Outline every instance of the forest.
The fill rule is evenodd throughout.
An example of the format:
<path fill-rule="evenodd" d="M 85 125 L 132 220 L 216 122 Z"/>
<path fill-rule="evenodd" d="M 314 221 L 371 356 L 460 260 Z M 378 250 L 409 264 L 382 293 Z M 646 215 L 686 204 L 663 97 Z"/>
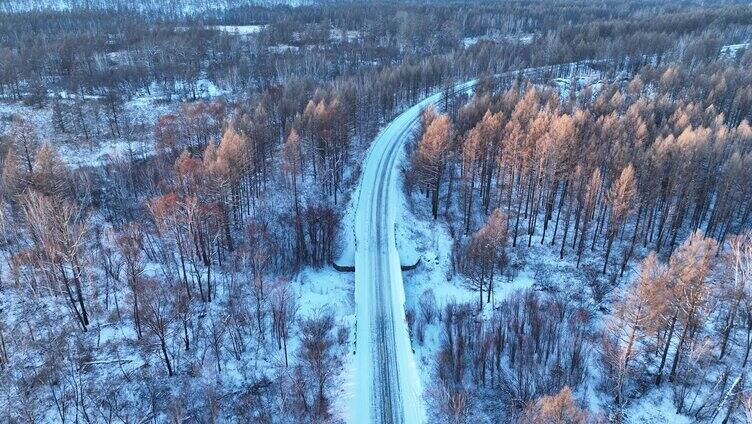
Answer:
<path fill-rule="evenodd" d="M 441 100 L 425 107 L 399 156 L 396 242 L 400 257 L 415 259 L 404 273 L 404 311 L 396 312 L 407 324 L 429 423 L 752 423 L 752 377 L 747 373 L 752 340 L 752 8 L 745 2 L 525 0 L 502 2 L 225 2 L 9 1 L 0 5 L 0 389 L 0 422 L 129 423 L 195 422 L 326 423 L 354 422 L 358 308 L 351 250 L 365 248 L 352 239 L 365 165 L 383 128 L 431 94 Z"/>

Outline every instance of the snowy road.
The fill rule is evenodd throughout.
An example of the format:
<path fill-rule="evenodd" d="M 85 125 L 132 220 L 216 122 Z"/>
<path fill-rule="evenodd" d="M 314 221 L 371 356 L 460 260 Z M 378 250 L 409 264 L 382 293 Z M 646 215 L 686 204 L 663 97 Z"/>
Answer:
<path fill-rule="evenodd" d="M 419 122 L 421 111 L 428 105 L 441 103 L 443 93 L 436 93 L 400 114 L 381 131 L 373 142 L 364 164 L 355 213 L 355 293 L 357 322 L 356 327 L 355 389 L 354 404 L 351 410 L 351 420 L 357 424 L 378 423 L 415 424 L 424 422 L 426 417 L 419 374 L 410 343 L 404 308 L 405 298 L 399 259 L 395 238 L 395 221 L 397 208 L 402 206 L 402 193 L 397 184 L 397 166 L 404 153 L 402 146 Z M 496 75 L 514 78 L 522 75 L 552 78 L 558 75 L 573 75 L 590 72 L 590 66 L 602 61 L 583 61 L 574 63 L 510 71 Z M 468 90 L 475 85 L 476 79 L 455 86 L 456 91 Z"/>
<path fill-rule="evenodd" d="M 442 101 L 442 93 L 436 93 L 402 113 L 380 132 L 374 141 L 365 162 L 356 212 L 355 237 L 356 241 L 355 264 L 355 296 L 357 308 L 356 363 L 356 391 L 353 418 L 355 423 L 415 424 L 425 422 L 425 410 L 422 400 L 422 389 L 409 338 L 404 309 L 405 298 L 399 258 L 396 246 L 394 226 L 397 207 L 402 205 L 401 191 L 397 185 L 397 165 L 403 154 L 402 146 L 419 122 L 422 108 Z M 474 80 L 457 86 L 458 91 L 472 87 Z"/>

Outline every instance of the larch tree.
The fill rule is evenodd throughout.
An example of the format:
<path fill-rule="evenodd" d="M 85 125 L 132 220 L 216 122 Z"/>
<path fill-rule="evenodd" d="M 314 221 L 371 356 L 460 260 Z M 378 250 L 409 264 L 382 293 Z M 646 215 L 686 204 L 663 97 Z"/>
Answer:
<path fill-rule="evenodd" d="M 136 223 L 131 223 L 125 225 L 118 234 L 116 240 L 116 245 L 125 266 L 125 274 L 128 287 L 131 291 L 132 315 L 135 330 L 138 340 L 143 336 L 142 325 L 142 316 L 140 296 L 144 290 L 144 281 L 142 275 L 145 268 L 143 248 L 143 228 Z"/>
<path fill-rule="evenodd" d="M 142 291 L 142 301 L 143 319 L 144 327 L 149 330 L 149 334 L 156 338 L 159 347 L 159 351 L 168 373 L 168 377 L 173 377 L 175 372 L 169 348 L 173 331 L 172 327 L 178 319 L 177 306 L 178 306 L 173 295 L 175 289 L 167 282 L 146 278 L 140 288 Z"/>
<path fill-rule="evenodd" d="M 483 290 L 485 285 L 487 292 L 487 302 L 490 302 L 493 291 L 493 283 L 496 271 L 506 265 L 507 259 L 505 249 L 508 239 L 507 218 L 499 209 L 495 209 L 489 217 L 483 227 L 473 234 L 467 248 L 467 256 L 470 263 L 468 270 L 472 278 L 478 284 L 479 300 L 479 309 L 483 309 Z"/>
<path fill-rule="evenodd" d="M 434 219 L 438 218 L 439 199 L 442 180 L 450 151 L 452 142 L 451 123 L 448 115 L 439 115 L 431 121 L 420 139 L 412 156 L 412 162 L 421 183 L 426 190 L 431 193 L 432 212 Z"/>
<path fill-rule="evenodd" d="M 29 174 L 29 185 L 36 191 L 45 195 L 55 197 L 64 195 L 70 187 L 68 179 L 68 170 L 57 150 L 50 144 L 46 142 L 40 148 L 36 154 L 34 162 L 34 171 Z"/>
<path fill-rule="evenodd" d="M 148 200 L 146 207 L 155 225 L 157 234 L 162 242 L 160 246 L 163 250 L 161 257 L 173 259 L 177 250 L 177 262 L 187 299 L 192 299 L 191 285 L 188 274 L 188 259 L 191 254 L 191 245 L 184 210 L 180 203 L 180 198 L 174 192 Z"/>
<path fill-rule="evenodd" d="M 28 226 L 40 268 L 50 280 L 50 287 L 54 290 L 61 289 L 83 331 L 87 331 L 90 322 L 86 299 L 86 284 L 89 278 L 86 268 L 85 258 L 86 254 L 86 238 L 89 231 L 89 215 L 85 210 L 70 201 L 56 197 L 46 196 L 32 190 L 26 194 L 23 200 L 23 215 Z"/>
<path fill-rule="evenodd" d="M 687 344 L 693 342 L 693 338 L 697 335 L 696 328 L 704 322 L 707 312 L 706 308 L 711 288 L 709 279 L 711 275 L 712 265 L 711 261 L 716 250 L 715 241 L 704 237 L 703 233 L 695 232 L 674 252 L 669 261 L 669 270 L 671 277 L 671 286 L 672 300 L 675 304 L 676 323 L 681 331 L 677 342 L 669 375 L 671 381 L 675 378 Z M 670 344 L 670 336 L 665 343 Z M 660 367 L 658 373 L 660 378 L 661 371 Z"/>
<path fill-rule="evenodd" d="M 221 181 L 227 184 L 220 183 L 219 187 L 224 188 L 222 205 L 226 204 L 224 212 L 227 216 L 226 221 L 230 221 L 228 210 L 232 212 L 232 221 L 238 226 L 250 212 L 250 202 L 254 196 L 251 189 L 255 184 L 250 181 L 253 172 L 251 168 L 253 161 L 247 137 L 237 132 L 230 124 L 223 135 L 216 152 L 216 163 L 217 173 L 222 176 Z M 227 233 L 229 239 L 229 229 Z"/>
<path fill-rule="evenodd" d="M 339 360 L 334 353 L 335 341 L 333 332 L 334 328 L 334 319 L 330 311 L 324 311 L 314 316 L 300 321 L 300 343 L 297 355 L 302 364 L 306 366 L 310 384 L 312 401 L 308 402 L 313 408 L 313 412 L 316 421 L 327 418 L 330 413 L 330 401 L 327 392 Z"/>
<path fill-rule="evenodd" d="M 659 296 L 662 288 L 667 284 L 669 276 L 667 267 L 661 263 L 654 251 L 641 262 L 639 272 L 635 281 L 624 290 L 614 308 L 612 319 L 608 323 L 608 332 L 613 341 L 613 345 L 609 351 L 606 359 L 610 370 L 610 374 L 615 380 L 613 387 L 617 406 L 622 407 L 624 403 L 623 393 L 629 377 L 633 374 L 632 365 L 633 360 L 643 348 L 642 344 L 646 337 L 650 334 L 649 330 L 655 325 L 656 313 L 660 311 L 660 306 L 656 303 L 664 301 Z"/>
<path fill-rule="evenodd" d="M 469 130 L 462 145 L 462 180 L 464 184 L 463 196 L 464 222 L 465 233 L 469 233 L 470 229 L 473 202 L 476 189 L 476 178 L 480 177 L 480 191 L 481 199 L 484 209 L 490 203 L 491 183 L 494 172 L 493 166 L 495 158 L 501 152 L 496 152 L 499 145 L 498 141 L 501 134 L 501 116 L 487 111 L 481 120 Z"/>
<path fill-rule="evenodd" d="M 585 424 L 591 422 L 588 412 L 578 405 L 570 387 L 565 387 L 555 395 L 543 396 L 529 405 L 525 410 L 520 420 L 520 424 Z"/>
<path fill-rule="evenodd" d="M 577 261 L 576 266 L 579 267 L 587 240 L 590 224 L 593 219 L 598 200 L 603 186 L 603 182 L 600 169 L 596 168 L 591 175 L 584 192 L 583 204 L 581 210 L 580 218 L 582 222 L 580 225 L 581 230 L 577 247 Z M 593 234 L 593 238 L 597 237 Z"/>
<path fill-rule="evenodd" d="M 285 367 L 289 367 L 288 350 L 288 342 L 291 332 L 296 321 L 297 313 L 299 306 L 298 301 L 291 287 L 288 279 L 282 278 L 277 280 L 273 288 L 272 301 L 272 307 L 273 327 L 278 349 L 282 349 L 284 353 Z"/>
<path fill-rule="evenodd" d="M 606 271 L 610 254 L 614 240 L 624 225 L 627 218 L 633 209 L 635 197 L 637 193 L 634 167 L 630 163 L 622 171 L 618 179 L 612 185 L 607 194 L 607 201 L 610 207 L 610 215 L 606 235 L 606 248 L 602 273 Z"/>
<path fill-rule="evenodd" d="M 250 271 L 251 280 L 249 285 L 255 302 L 255 311 L 258 333 L 262 338 L 265 332 L 264 313 L 266 303 L 268 298 L 266 276 L 271 254 L 271 244 L 270 235 L 265 225 L 259 223 L 251 219 L 246 226 L 246 249 L 244 252 L 244 263 Z"/>
<path fill-rule="evenodd" d="M 752 293 L 752 231 L 748 231 L 742 234 L 731 237 L 728 242 L 730 249 L 725 252 L 724 258 L 726 265 L 725 281 L 723 293 L 723 306 L 728 311 L 722 327 L 721 343 L 719 356 L 721 360 L 726 353 L 729 340 L 736 323 L 741 307 L 748 302 L 746 298 Z"/>
<path fill-rule="evenodd" d="M 10 127 L 8 131 L 11 140 L 16 149 L 20 154 L 22 159 L 26 166 L 28 174 L 32 172 L 35 155 L 40 143 L 34 125 L 30 122 L 28 117 L 17 114 L 12 118 Z"/>
<path fill-rule="evenodd" d="M 720 360 L 724 357 L 736 321 L 741 320 L 744 324 L 746 336 L 741 344 L 742 362 L 737 376 L 724 396 L 723 401 L 727 404 L 722 423 L 728 423 L 742 401 L 748 385 L 747 378 L 750 348 L 752 349 L 752 299 L 752 231 L 748 231 L 743 234 L 730 237 L 729 242 L 730 249 L 726 252 L 724 263 L 726 267 L 723 280 L 728 280 L 721 295 L 721 304 L 727 315 L 723 322 L 721 333 Z"/>
<path fill-rule="evenodd" d="M 24 172 L 21 167 L 21 163 L 15 152 L 15 148 L 10 147 L 3 162 L 2 173 L 0 176 L 0 181 L 3 197 L 12 202 L 14 197 L 21 193 L 24 187 L 26 179 L 22 177 Z"/>
<path fill-rule="evenodd" d="M 302 177 L 302 154 L 300 142 L 300 138 L 297 131 L 293 128 L 285 141 L 283 148 L 283 168 L 292 190 L 293 203 L 295 216 L 296 254 L 298 261 L 302 261 L 306 254 L 301 201 L 299 190 L 299 181 Z"/>

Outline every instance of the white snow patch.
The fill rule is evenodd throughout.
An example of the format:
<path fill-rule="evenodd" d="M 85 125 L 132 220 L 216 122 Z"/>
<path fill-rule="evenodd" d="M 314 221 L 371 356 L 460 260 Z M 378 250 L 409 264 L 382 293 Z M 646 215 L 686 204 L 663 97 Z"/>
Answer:
<path fill-rule="evenodd" d="M 722 56 L 734 57 L 737 56 L 739 52 L 747 49 L 752 43 L 742 43 L 738 44 L 725 45 L 720 48 L 721 57 Z"/>
<path fill-rule="evenodd" d="M 214 30 L 227 33 L 234 35 L 243 36 L 253 35 L 258 33 L 264 29 L 267 25 L 217 25 L 213 26 L 208 26 L 204 28 L 211 30 Z"/>
<path fill-rule="evenodd" d="M 693 422 L 690 418 L 684 415 L 676 413 L 676 408 L 671 399 L 671 393 L 667 390 L 654 390 L 649 394 L 639 399 L 629 406 L 625 414 L 626 417 L 625 424 L 661 424 L 665 423 L 678 424 L 689 424 Z"/>
<path fill-rule="evenodd" d="M 591 93 L 594 97 L 599 93 L 603 83 L 602 75 L 598 72 L 592 69 L 588 69 L 586 73 L 579 73 L 571 72 L 572 77 L 562 77 L 556 78 L 550 81 L 549 85 L 557 89 L 562 102 L 570 98 L 572 93 L 579 94 L 582 89 L 588 85 L 591 89 Z"/>
<path fill-rule="evenodd" d="M 330 394 L 333 400 L 332 411 L 335 416 L 340 417 L 346 422 L 353 422 L 351 406 L 355 397 L 354 353 L 355 347 L 355 310 L 353 273 L 340 273 L 329 267 L 320 269 L 306 268 L 299 273 L 293 281 L 295 289 L 298 295 L 299 308 L 298 312 L 300 317 L 312 316 L 322 309 L 331 309 L 339 325 L 347 328 L 349 332 L 348 346 L 341 358 L 343 361 L 340 373 L 335 377 L 334 392 Z"/>
<path fill-rule="evenodd" d="M 361 31 L 355 30 L 347 30 L 334 28 L 330 30 L 330 40 L 338 42 L 352 42 L 358 39 L 362 35 Z"/>
<path fill-rule="evenodd" d="M 524 34 L 520 35 L 486 35 L 463 38 L 462 43 L 465 49 L 484 41 L 492 42 L 496 43 L 501 42 L 513 43 L 525 45 L 533 43 L 534 35 L 530 34 Z"/>
<path fill-rule="evenodd" d="M 292 52 L 296 52 L 300 49 L 298 48 L 300 47 L 286 44 L 279 44 L 272 46 L 268 47 L 268 51 L 272 53 L 283 54 L 281 53 Z"/>

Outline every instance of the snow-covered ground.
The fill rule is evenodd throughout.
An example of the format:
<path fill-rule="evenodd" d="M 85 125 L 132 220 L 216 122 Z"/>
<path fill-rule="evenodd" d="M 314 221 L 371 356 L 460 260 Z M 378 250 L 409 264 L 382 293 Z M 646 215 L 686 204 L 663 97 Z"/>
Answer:
<path fill-rule="evenodd" d="M 421 258 L 421 264 L 417 269 L 404 273 L 404 280 L 406 299 L 406 309 L 417 316 L 420 310 L 420 302 L 425 298 L 433 298 L 437 307 L 437 312 L 441 313 L 447 304 L 454 303 L 461 304 L 477 302 L 478 295 L 465 278 L 459 275 L 453 275 L 451 259 L 452 239 L 445 225 L 434 223 L 428 214 L 418 217 L 406 207 L 401 216 L 400 222 L 404 223 L 404 232 L 398 232 L 398 236 L 410 239 L 418 249 L 417 253 Z M 417 335 L 413 332 L 413 347 L 420 372 L 421 382 L 425 394 L 436 384 L 437 359 L 444 337 L 443 324 L 437 320 L 426 325 L 420 342 Z M 493 305 L 518 290 L 523 290 L 533 287 L 535 282 L 533 270 L 528 269 L 520 270 L 512 279 L 496 285 L 492 303 L 485 308 L 485 314 L 493 310 Z"/>
<path fill-rule="evenodd" d="M 69 165 L 74 167 L 87 166 L 100 166 L 116 158 L 141 158 L 152 153 L 153 145 L 150 131 L 143 137 L 132 137 L 127 134 L 117 137 L 97 135 L 92 128 L 89 143 L 71 134 L 62 134 L 53 127 L 52 110 L 48 109 L 37 109 L 17 103 L 0 103 L 0 134 L 4 133 L 14 115 L 19 114 L 30 120 L 37 132 L 37 136 L 40 141 L 47 141 L 57 148 L 62 158 Z M 173 110 L 167 105 L 153 103 L 140 99 L 125 103 L 124 109 L 130 120 L 151 129 L 159 116 Z"/>
<path fill-rule="evenodd" d="M 244 36 L 253 35 L 258 33 L 266 27 L 266 25 L 217 25 L 215 26 L 208 26 L 205 28 L 209 29 L 227 33 L 234 35 Z"/>
<path fill-rule="evenodd" d="M 676 407 L 673 401 L 671 392 L 667 390 L 653 390 L 649 394 L 630 405 L 625 413 L 625 422 L 628 424 L 662 424 L 666 423 L 675 424 L 689 424 L 694 421 L 687 416 L 676 413 Z"/>
<path fill-rule="evenodd" d="M 298 297 L 300 308 L 298 312 L 301 317 L 313 316 L 322 309 L 330 309 L 338 320 L 337 324 L 347 329 L 350 336 L 348 346 L 348 352 L 342 356 L 343 362 L 333 385 L 335 391 L 330 394 L 333 400 L 333 414 L 347 422 L 352 422 L 351 412 L 355 394 L 354 355 L 350 354 L 355 350 L 355 307 L 353 273 L 340 273 L 329 267 L 320 269 L 306 268 L 301 271 L 293 281 Z"/>
<path fill-rule="evenodd" d="M 153 82 L 148 93 L 140 93 L 132 98 L 124 101 L 120 107 L 120 124 L 127 123 L 127 130 L 123 129 L 119 136 L 113 135 L 108 125 L 107 108 L 101 96 L 91 95 L 82 96 L 64 91 L 57 93 L 68 126 L 65 132 L 54 127 L 52 96 L 46 105 L 41 108 L 27 106 L 20 102 L 0 102 L 0 135 L 5 133 L 14 115 L 20 115 L 31 121 L 40 141 L 47 141 L 57 148 L 64 160 L 72 167 L 104 165 L 114 159 L 142 158 L 152 154 L 154 150 L 153 129 L 155 124 L 162 115 L 176 112 L 185 101 L 178 95 L 173 94 L 170 101 L 166 101 L 167 94 L 164 88 Z M 229 97 L 231 93 L 228 89 L 221 88 L 213 81 L 204 77 L 195 81 L 195 94 L 198 100 L 210 100 Z M 96 104 L 100 115 L 95 119 L 88 108 L 84 113 L 88 122 L 89 139 L 87 141 L 82 133 L 71 129 L 77 119 L 82 119 L 74 113 L 72 105 L 75 100 L 83 100 L 89 108 Z M 172 89 L 174 93 L 184 93 L 189 89 L 177 81 Z"/>
<path fill-rule="evenodd" d="M 752 43 L 740 43 L 738 44 L 725 45 L 721 47 L 720 52 L 722 56 L 735 57 L 741 52 L 745 51 Z"/>
<path fill-rule="evenodd" d="M 564 78 L 562 77 L 556 78 L 549 83 L 558 90 L 560 99 L 564 100 L 569 99 L 572 93 L 578 93 L 583 87 L 588 86 L 591 88 L 593 96 L 597 96 L 603 84 L 602 80 L 603 76 L 598 72 L 594 70 L 589 70 L 589 72 L 583 75 L 578 75 L 572 78 Z"/>
<path fill-rule="evenodd" d="M 462 43 L 464 48 L 468 48 L 483 41 L 498 42 L 503 42 L 523 44 L 523 45 L 532 43 L 534 39 L 534 35 L 530 34 L 524 34 L 522 35 L 513 36 L 509 35 L 505 36 L 499 35 L 487 35 L 463 38 Z"/>
<path fill-rule="evenodd" d="M 290 52 L 295 52 L 299 51 L 299 47 L 297 46 L 290 45 L 286 44 L 277 44 L 279 45 L 270 46 L 267 50 L 271 53 L 280 54 Z"/>
<path fill-rule="evenodd" d="M 362 36 L 362 31 L 354 30 L 347 30 L 335 28 L 330 29 L 330 40 L 338 42 L 352 42 L 356 40 Z"/>

